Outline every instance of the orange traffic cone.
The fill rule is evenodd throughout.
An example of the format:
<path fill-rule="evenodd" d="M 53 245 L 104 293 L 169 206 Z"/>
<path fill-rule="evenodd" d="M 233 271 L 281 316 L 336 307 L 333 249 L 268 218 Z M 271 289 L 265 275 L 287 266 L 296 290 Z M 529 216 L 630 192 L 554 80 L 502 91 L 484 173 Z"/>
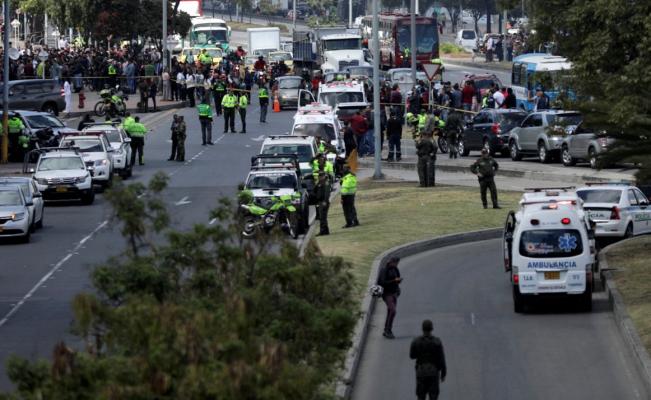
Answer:
<path fill-rule="evenodd" d="M 276 113 L 281 111 L 280 108 L 280 104 L 278 98 L 279 97 L 274 97 L 273 108 L 273 112 L 277 112 Z"/>

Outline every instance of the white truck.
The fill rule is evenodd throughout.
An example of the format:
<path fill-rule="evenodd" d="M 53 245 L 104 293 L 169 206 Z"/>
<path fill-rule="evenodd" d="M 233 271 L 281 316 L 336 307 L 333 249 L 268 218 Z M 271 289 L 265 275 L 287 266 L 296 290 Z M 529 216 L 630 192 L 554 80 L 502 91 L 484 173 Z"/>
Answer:
<path fill-rule="evenodd" d="M 293 36 L 293 51 L 295 71 L 297 67 L 312 70 L 319 69 L 324 73 L 336 71 L 344 71 L 347 67 L 360 66 L 371 66 L 366 60 L 362 46 L 362 38 L 358 29 L 352 29 L 344 27 L 323 27 L 308 31 L 294 31 Z"/>
<path fill-rule="evenodd" d="M 248 55 L 255 56 L 262 55 L 266 56 L 270 52 L 280 50 L 280 29 L 277 27 L 266 27 L 264 28 L 247 28 L 248 46 Z"/>
<path fill-rule="evenodd" d="M 513 294 L 514 311 L 521 314 L 531 302 L 556 297 L 576 300 L 583 310 L 590 312 L 592 305 L 593 278 L 599 273 L 596 261 L 596 253 L 593 224 L 583 210 L 583 201 L 572 188 L 544 188 L 540 189 L 529 189 L 522 197 L 519 211 L 510 211 L 505 225 L 503 242 L 505 270 L 509 273 Z"/>

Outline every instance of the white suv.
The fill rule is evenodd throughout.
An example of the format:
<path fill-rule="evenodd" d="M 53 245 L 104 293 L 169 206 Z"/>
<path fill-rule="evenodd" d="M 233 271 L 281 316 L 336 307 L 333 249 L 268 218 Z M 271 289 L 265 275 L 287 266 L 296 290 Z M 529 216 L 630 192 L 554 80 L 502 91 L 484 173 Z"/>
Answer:
<path fill-rule="evenodd" d="M 272 155 L 295 154 L 298 158 L 301 173 L 304 177 L 312 175 L 312 168 L 311 161 L 317 156 L 318 150 L 315 138 L 310 136 L 299 136 L 273 135 L 265 139 L 259 153 L 262 155 Z"/>
<path fill-rule="evenodd" d="M 130 164 L 131 152 L 132 152 L 130 144 L 131 140 L 124 129 L 117 123 L 101 123 L 99 124 L 89 126 L 83 129 L 83 134 L 92 134 L 94 135 L 102 133 L 105 135 L 114 151 L 112 156 L 114 171 L 124 179 L 132 176 L 132 165 Z"/>
<path fill-rule="evenodd" d="M 77 148 L 82 156 L 86 166 L 93 167 L 92 178 L 94 184 L 98 184 L 105 188 L 111 186 L 113 175 L 113 156 L 114 150 L 103 133 L 88 133 L 85 132 L 77 134 L 67 134 L 61 139 L 60 148 Z"/>
<path fill-rule="evenodd" d="M 80 153 L 75 149 L 50 149 L 41 153 L 37 163 L 36 168 L 30 170 L 39 190 L 43 196 L 43 200 L 59 200 L 80 199 L 85 204 L 92 204 L 94 200 L 94 196 L 91 173 L 92 167 L 87 167 Z"/>
<path fill-rule="evenodd" d="M 584 201 L 584 208 L 589 218 L 596 224 L 595 235 L 599 237 L 631 237 L 638 234 L 651 233 L 651 209 L 648 198 L 638 188 L 627 183 L 589 183 L 587 187 L 577 188 L 577 195 Z"/>

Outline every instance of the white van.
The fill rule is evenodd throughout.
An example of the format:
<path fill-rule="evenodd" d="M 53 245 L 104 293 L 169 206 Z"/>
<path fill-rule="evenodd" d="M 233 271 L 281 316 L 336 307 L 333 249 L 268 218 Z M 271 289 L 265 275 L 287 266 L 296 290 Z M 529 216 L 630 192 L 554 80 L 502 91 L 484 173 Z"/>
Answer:
<path fill-rule="evenodd" d="M 332 107 L 314 102 L 313 104 L 299 108 L 295 114 L 292 128 L 290 136 L 318 136 L 327 143 L 331 144 L 336 150 L 336 154 L 329 153 L 327 156 L 329 161 L 335 163 L 336 157 L 340 157 L 345 158 L 345 146 L 340 124 L 336 114 Z"/>
<path fill-rule="evenodd" d="M 472 52 L 477 46 L 477 35 L 475 31 L 470 29 L 463 29 L 458 31 L 455 40 L 455 44 L 461 47 L 468 52 Z"/>
<path fill-rule="evenodd" d="M 587 311 L 591 310 L 592 303 L 593 276 L 596 271 L 594 237 L 590 222 L 583 210 L 582 201 L 571 188 L 553 188 L 549 189 L 533 189 L 523 194 L 518 212 L 509 212 L 505 226 L 503 243 L 505 270 L 509 272 L 513 291 L 514 311 L 518 313 L 523 312 L 530 300 L 561 296 L 572 297 L 579 301 L 581 308 Z"/>

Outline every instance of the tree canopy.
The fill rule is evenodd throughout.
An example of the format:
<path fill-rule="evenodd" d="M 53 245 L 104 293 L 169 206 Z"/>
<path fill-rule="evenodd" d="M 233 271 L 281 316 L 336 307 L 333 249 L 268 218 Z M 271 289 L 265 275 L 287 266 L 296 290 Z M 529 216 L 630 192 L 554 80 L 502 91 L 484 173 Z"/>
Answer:
<path fill-rule="evenodd" d="M 571 85 L 577 91 L 579 102 L 570 106 L 578 107 L 584 112 L 587 126 L 598 131 L 604 130 L 610 134 L 617 134 L 619 141 L 606 155 L 603 162 L 624 161 L 637 162 L 642 166 L 637 176 L 641 182 L 651 182 L 651 102 L 647 92 L 651 82 L 651 2 L 644 1 L 596 0 L 549 0 L 544 2 L 531 2 L 532 16 L 535 22 L 536 37 L 540 42 L 551 41 L 556 43 L 559 54 L 568 57 L 573 63 Z"/>
<path fill-rule="evenodd" d="M 157 174 L 149 184 L 116 185 L 106 196 L 113 209 L 113 217 L 127 241 L 127 248 L 123 254 L 107 261 L 91 272 L 95 293 L 81 293 L 73 301 L 75 332 L 85 340 L 85 350 L 73 350 L 61 342 L 55 347 L 52 362 L 41 361 L 33 363 L 14 357 L 8 363 L 9 376 L 16 385 L 16 392 L 0 397 L 4 399 L 270 399 L 325 399 L 321 389 L 334 378 L 356 319 L 354 292 L 348 266 L 340 258 L 320 257 L 311 249 L 305 258 L 299 258 L 295 247 L 278 236 L 255 242 L 241 239 L 230 205 L 223 201 L 211 214 L 219 223 L 210 226 L 198 225 L 185 232 L 172 231 L 171 218 L 160 198 L 166 186 L 166 177 Z"/>

